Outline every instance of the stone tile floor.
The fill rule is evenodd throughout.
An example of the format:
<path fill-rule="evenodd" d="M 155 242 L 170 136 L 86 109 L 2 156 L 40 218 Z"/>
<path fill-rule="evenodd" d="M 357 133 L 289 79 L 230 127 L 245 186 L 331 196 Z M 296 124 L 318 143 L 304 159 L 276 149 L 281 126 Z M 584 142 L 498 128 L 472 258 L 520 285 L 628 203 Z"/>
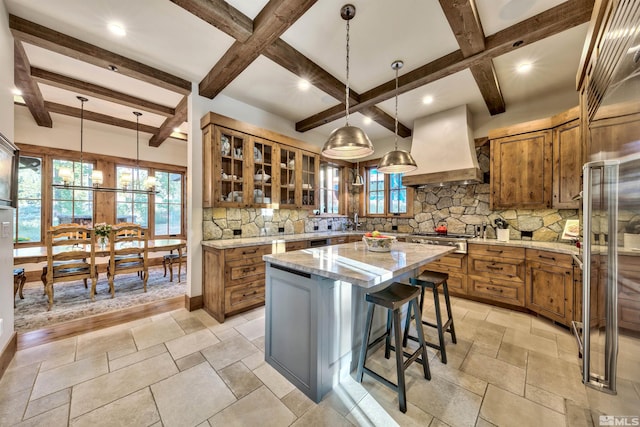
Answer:
<path fill-rule="evenodd" d="M 444 426 L 591 426 L 601 410 L 609 406 L 625 415 L 638 414 L 640 406 L 640 381 L 622 381 L 624 395 L 615 397 L 589 391 L 581 384 L 576 345 L 569 332 L 542 319 L 466 300 L 453 298 L 453 309 L 459 343 L 447 345 L 448 364 L 443 365 L 434 351 L 429 349 L 432 380 L 426 382 L 417 363 L 407 371 L 408 412 L 399 412 L 396 394 L 368 377 L 360 384 L 348 377 L 318 404 L 312 402 L 264 361 L 264 308 L 233 317 L 221 325 L 201 310 L 193 312 L 179 310 L 40 346 L 19 351 L 0 382 L 0 426 L 256 426 L 363 425 Z M 394 379 L 394 358 L 387 361 L 379 350 L 370 357 L 367 365 Z M 435 335 L 426 328 L 431 340 Z"/>

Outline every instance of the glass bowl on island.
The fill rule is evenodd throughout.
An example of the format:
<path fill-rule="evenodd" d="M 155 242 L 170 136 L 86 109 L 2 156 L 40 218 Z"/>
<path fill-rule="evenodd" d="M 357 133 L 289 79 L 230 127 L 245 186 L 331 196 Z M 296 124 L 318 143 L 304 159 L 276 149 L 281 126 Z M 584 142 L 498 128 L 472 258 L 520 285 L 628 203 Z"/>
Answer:
<path fill-rule="evenodd" d="M 390 252 L 392 245 L 397 239 L 393 236 L 385 236 L 381 234 L 377 231 L 373 231 L 375 232 L 365 234 L 362 239 L 364 242 L 368 250 L 374 252 Z"/>

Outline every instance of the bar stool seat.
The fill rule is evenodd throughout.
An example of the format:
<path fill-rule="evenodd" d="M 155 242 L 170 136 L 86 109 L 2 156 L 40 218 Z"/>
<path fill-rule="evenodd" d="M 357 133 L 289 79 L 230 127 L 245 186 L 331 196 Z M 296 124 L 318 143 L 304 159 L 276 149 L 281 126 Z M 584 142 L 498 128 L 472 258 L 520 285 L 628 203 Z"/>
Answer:
<path fill-rule="evenodd" d="M 398 393 L 399 399 L 399 407 L 402 412 L 406 412 L 406 402 L 405 371 L 414 361 L 422 364 L 424 377 L 430 381 L 431 377 L 425 343 L 422 328 L 418 328 L 417 322 L 419 348 L 412 355 L 402 350 L 401 323 L 401 309 L 405 304 L 409 304 L 407 315 L 410 319 L 412 311 L 416 319 L 421 318 L 418 306 L 419 289 L 401 283 L 395 282 L 380 291 L 366 294 L 365 299 L 368 303 L 368 308 L 365 328 L 359 360 L 356 380 L 361 383 L 365 373 Z M 396 352 L 397 385 L 365 366 L 368 350 L 380 343 L 384 339 L 385 341 L 385 358 L 389 359 L 391 349 Z M 387 309 L 387 320 L 386 331 L 372 342 L 369 342 L 374 311 L 376 305 Z M 391 331 L 392 325 L 394 330 L 395 346 L 391 346 Z M 409 358 L 405 361 L 404 356 Z"/>
<path fill-rule="evenodd" d="M 423 320 L 421 324 L 438 329 L 438 334 L 439 344 L 425 342 L 426 345 L 440 351 L 442 364 L 447 364 L 446 349 L 444 335 L 446 332 L 450 333 L 453 344 L 457 343 L 447 283 L 448 278 L 448 274 L 434 271 L 425 271 L 417 278 L 410 278 L 411 285 L 420 287 L 420 313 L 423 310 L 425 289 L 429 289 L 433 291 L 436 324 Z M 442 321 L 439 296 L 437 288 L 442 286 L 447 312 L 447 320 L 443 325 Z M 417 342 L 419 338 L 409 335 L 409 325 L 410 319 L 407 318 L 402 345 L 406 346 L 408 338 Z"/>
<path fill-rule="evenodd" d="M 24 285 L 26 281 L 26 277 L 24 268 L 13 268 L 14 286 L 14 309 L 15 307 L 15 297 L 17 293 L 19 295 L 20 299 L 24 299 L 23 292 Z"/>

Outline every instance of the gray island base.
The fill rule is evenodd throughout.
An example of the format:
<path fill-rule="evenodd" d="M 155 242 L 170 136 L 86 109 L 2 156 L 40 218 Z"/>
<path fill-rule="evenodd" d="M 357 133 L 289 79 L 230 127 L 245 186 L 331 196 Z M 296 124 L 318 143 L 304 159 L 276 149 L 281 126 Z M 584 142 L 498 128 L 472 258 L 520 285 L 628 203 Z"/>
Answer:
<path fill-rule="evenodd" d="M 366 311 L 365 293 L 383 288 L 396 281 L 405 281 L 418 275 L 421 267 L 451 252 L 455 248 L 395 242 L 390 253 L 368 252 L 363 242 L 357 242 L 263 256 L 266 263 L 265 360 L 316 403 L 356 367 L 365 323 Z M 383 310 L 377 310 L 373 325 L 373 333 L 380 334 L 385 327 L 386 315 Z"/>

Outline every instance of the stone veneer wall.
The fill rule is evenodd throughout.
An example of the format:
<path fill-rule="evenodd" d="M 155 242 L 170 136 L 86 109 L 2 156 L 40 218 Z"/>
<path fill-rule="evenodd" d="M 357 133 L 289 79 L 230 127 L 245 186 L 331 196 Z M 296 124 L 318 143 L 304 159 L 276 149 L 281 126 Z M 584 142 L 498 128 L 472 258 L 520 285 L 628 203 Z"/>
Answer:
<path fill-rule="evenodd" d="M 510 239 L 519 240 L 531 240 L 531 238 L 522 238 L 522 231 L 531 231 L 535 241 L 559 241 L 567 219 L 578 219 L 578 211 L 553 209 L 533 210 L 516 209 L 493 211 L 489 209 L 490 184 L 481 184 L 418 188 L 414 194 L 414 218 L 364 218 L 360 212 L 361 230 L 368 231 L 378 230 L 390 233 L 395 224 L 399 233 L 431 232 L 440 221 L 446 221 L 449 232 L 456 233 L 474 234 L 475 227 L 484 223 L 491 226 L 487 228 L 487 238 L 495 238 L 494 219 L 501 217 L 509 223 Z M 203 210 L 203 226 L 204 240 L 277 235 L 280 227 L 284 228 L 284 233 L 289 234 L 319 231 L 327 231 L 330 224 L 333 230 L 345 230 L 353 223 L 345 217 L 319 217 L 306 210 L 284 210 L 215 208 Z M 480 168 L 484 173 L 489 171 L 489 146 L 484 146 L 477 150 Z M 350 218 L 358 209 L 358 197 L 361 190 L 351 186 L 349 205 Z M 234 236 L 233 229 L 242 230 L 241 235 Z"/>

